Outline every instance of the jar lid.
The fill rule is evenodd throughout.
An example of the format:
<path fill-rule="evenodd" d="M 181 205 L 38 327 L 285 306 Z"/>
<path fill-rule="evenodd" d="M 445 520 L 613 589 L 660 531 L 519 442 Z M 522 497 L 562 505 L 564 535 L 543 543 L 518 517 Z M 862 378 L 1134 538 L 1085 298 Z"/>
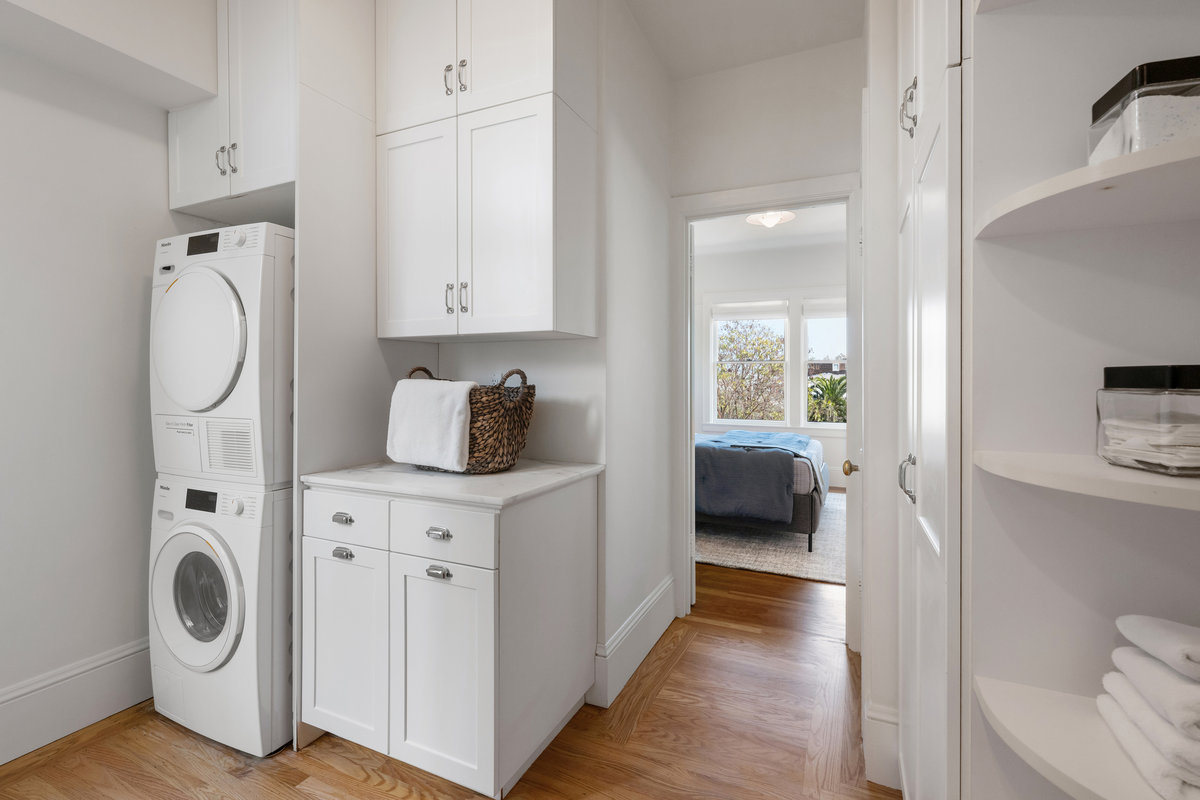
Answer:
<path fill-rule="evenodd" d="M 1200 390 L 1200 365 L 1157 365 L 1155 366 L 1124 366 L 1104 368 L 1104 389 L 1167 389 Z"/>
<path fill-rule="evenodd" d="M 1147 63 L 1140 65 L 1132 70 L 1101 97 L 1092 107 L 1092 124 L 1096 123 L 1125 97 L 1132 92 L 1152 85 L 1170 83 L 1200 78 L 1200 56 L 1194 56 Z"/>

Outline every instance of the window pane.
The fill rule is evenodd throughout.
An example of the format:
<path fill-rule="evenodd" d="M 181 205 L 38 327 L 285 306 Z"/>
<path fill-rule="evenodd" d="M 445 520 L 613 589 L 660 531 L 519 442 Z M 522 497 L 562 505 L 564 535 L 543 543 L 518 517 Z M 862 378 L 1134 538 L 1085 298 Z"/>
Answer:
<path fill-rule="evenodd" d="M 731 361 L 784 361 L 786 353 L 786 321 L 782 319 L 768 320 L 718 320 L 716 324 L 717 334 L 717 360 L 722 362 Z"/>
<path fill-rule="evenodd" d="M 808 349 L 808 421 L 846 423 L 846 390 L 847 348 L 846 317 L 807 319 Z"/>
<path fill-rule="evenodd" d="M 785 421 L 785 365 L 776 363 L 756 364 L 733 363 L 718 365 L 716 372 L 717 418 L 725 420 L 767 421 Z"/>

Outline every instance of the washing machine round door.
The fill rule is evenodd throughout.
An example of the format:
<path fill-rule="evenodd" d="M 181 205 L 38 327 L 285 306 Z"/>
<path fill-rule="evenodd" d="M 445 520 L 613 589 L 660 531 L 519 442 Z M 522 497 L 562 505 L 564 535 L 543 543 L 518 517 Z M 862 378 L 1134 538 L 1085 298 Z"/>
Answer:
<path fill-rule="evenodd" d="M 197 524 L 186 524 L 175 529 L 160 549 L 152 566 L 150 579 L 151 609 L 158 629 L 168 649 L 180 663 L 197 672 L 208 672 L 225 664 L 236 650 L 243 630 L 245 609 L 244 589 L 236 563 L 223 540 L 216 532 Z"/>
<path fill-rule="evenodd" d="M 165 291 L 156 308 L 151 333 L 152 363 L 161 387 L 173 402 L 187 411 L 204 412 L 213 409 L 226 399 L 236 386 L 246 354 L 247 326 L 243 305 L 235 289 L 223 275 L 208 267 L 196 266 L 185 270 Z"/>

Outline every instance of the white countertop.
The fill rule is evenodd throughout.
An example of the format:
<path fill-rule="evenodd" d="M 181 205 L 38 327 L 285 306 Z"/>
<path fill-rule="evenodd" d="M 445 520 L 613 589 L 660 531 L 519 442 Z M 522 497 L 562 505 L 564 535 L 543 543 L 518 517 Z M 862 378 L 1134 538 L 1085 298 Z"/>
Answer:
<path fill-rule="evenodd" d="M 601 465 L 521 459 L 507 472 L 482 475 L 469 475 L 421 470 L 409 464 L 379 463 L 340 470 L 303 475 L 300 480 L 307 486 L 352 490 L 418 499 L 433 499 L 501 508 L 544 493 L 558 487 L 599 474 L 605 468 Z"/>

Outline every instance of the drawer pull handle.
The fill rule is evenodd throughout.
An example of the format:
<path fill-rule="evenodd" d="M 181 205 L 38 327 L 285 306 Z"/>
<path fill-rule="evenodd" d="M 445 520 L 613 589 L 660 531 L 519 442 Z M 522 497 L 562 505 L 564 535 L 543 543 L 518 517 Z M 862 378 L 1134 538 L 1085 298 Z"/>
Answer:
<path fill-rule="evenodd" d="M 439 565 L 432 565 L 426 568 L 426 575 L 433 578 L 442 579 L 448 579 L 452 577 L 452 574 L 447 567 Z"/>
<path fill-rule="evenodd" d="M 353 517 L 348 513 L 344 512 L 335 512 L 332 516 L 332 522 L 343 525 L 352 525 L 354 521 Z"/>
<path fill-rule="evenodd" d="M 427 537 L 437 540 L 449 540 L 453 537 L 447 528 L 438 526 L 432 526 L 427 529 L 426 533 Z"/>
<path fill-rule="evenodd" d="M 353 551 L 346 547 L 340 547 L 335 547 L 332 553 L 333 557 L 349 561 L 355 558 Z"/>

